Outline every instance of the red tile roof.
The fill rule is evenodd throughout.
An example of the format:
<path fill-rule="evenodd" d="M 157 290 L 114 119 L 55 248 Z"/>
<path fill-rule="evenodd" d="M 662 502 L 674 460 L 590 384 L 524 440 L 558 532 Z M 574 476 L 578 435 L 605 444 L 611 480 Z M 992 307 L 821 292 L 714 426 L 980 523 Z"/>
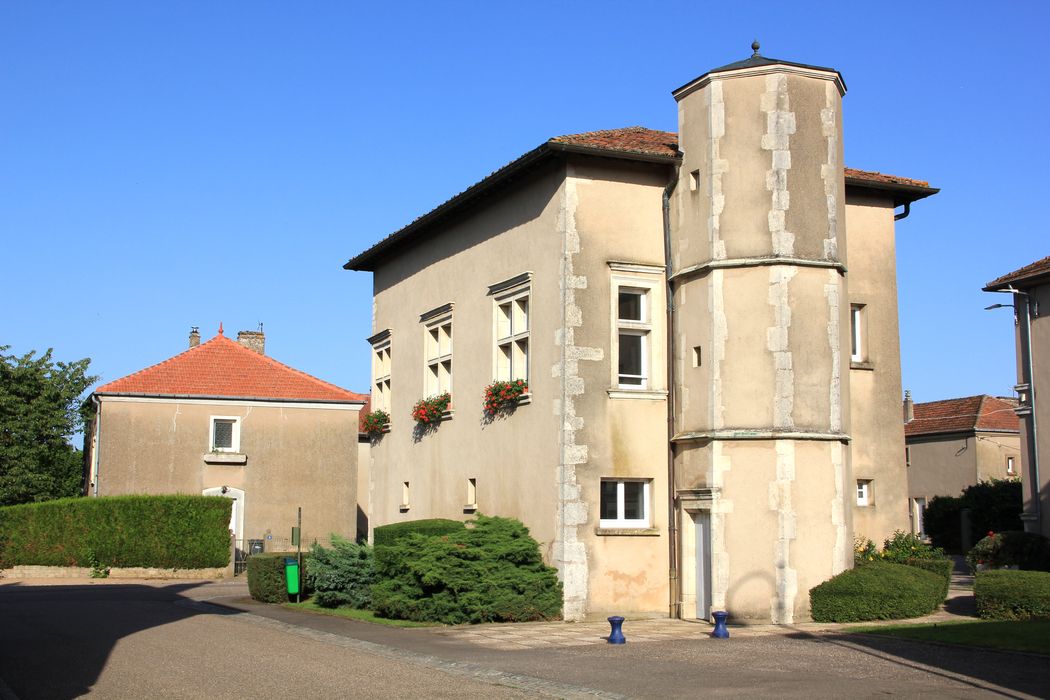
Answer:
<path fill-rule="evenodd" d="M 615 151 L 672 157 L 678 157 L 678 141 L 676 133 L 648 129 L 640 126 L 634 126 L 620 129 L 596 131 L 559 136 L 549 139 L 548 143 L 556 143 L 594 148 L 609 151 Z"/>
<path fill-rule="evenodd" d="M 882 173 L 874 171 L 867 171 L 847 167 L 843 169 L 845 177 L 860 180 L 891 185 L 901 185 L 909 187 L 914 187 L 929 188 L 929 182 L 925 181 Z"/>
<path fill-rule="evenodd" d="M 368 396 L 351 392 L 290 367 L 249 349 L 220 334 L 208 341 L 155 365 L 100 386 L 94 393 L 101 395 L 177 396 L 303 401 L 358 402 L 367 400 Z"/>
<path fill-rule="evenodd" d="M 1050 256 L 1044 258 L 998 278 L 987 284 L 985 288 L 987 290 L 1008 286 L 1013 283 L 1050 274 Z"/>
<path fill-rule="evenodd" d="M 914 404 L 914 419 L 905 424 L 905 436 L 909 436 L 976 431 L 998 431 L 1019 432 L 1019 420 L 1014 411 L 1016 403 L 1006 399 L 984 395 Z"/>

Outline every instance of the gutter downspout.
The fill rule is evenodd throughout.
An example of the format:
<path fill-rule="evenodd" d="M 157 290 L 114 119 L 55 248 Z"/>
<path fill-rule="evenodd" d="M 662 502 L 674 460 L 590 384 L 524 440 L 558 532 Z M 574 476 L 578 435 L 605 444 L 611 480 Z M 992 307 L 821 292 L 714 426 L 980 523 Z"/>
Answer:
<path fill-rule="evenodd" d="M 903 206 L 905 207 L 902 212 L 894 215 L 894 222 L 904 219 L 910 214 L 910 201 L 906 201 Z"/>
<path fill-rule="evenodd" d="M 92 438 L 92 447 L 91 479 L 90 483 L 91 495 L 97 497 L 99 494 L 98 475 L 99 469 L 99 451 L 101 427 L 101 402 L 99 398 L 93 394 L 91 400 L 95 407 L 95 423 Z"/>
<path fill-rule="evenodd" d="M 675 619 L 681 617 L 680 590 L 680 582 L 678 574 L 678 536 L 677 515 L 675 505 L 676 488 L 673 438 L 675 434 L 675 379 L 673 354 L 674 340 L 673 290 L 670 220 L 670 197 L 680 179 L 676 167 L 670 181 L 663 190 L 662 205 L 666 291 L 666 352 L 668 397 L 667 398 L 667 460 L 669 576 L 669 617 Z"/>

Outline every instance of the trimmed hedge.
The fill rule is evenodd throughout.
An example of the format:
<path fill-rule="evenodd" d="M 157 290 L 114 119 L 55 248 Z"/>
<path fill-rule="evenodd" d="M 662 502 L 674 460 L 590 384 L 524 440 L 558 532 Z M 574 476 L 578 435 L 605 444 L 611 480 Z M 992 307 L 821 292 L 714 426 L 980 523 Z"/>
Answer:
<path fill-rule="evenodd" d="M 1030 571 L 1004 570 L 980 571 L 975 576 L 974 591 L 978 615 L 985 619 L 1008 620 L 1024 620 L 1036 618 L 1050 619 L 1050 573 Z"/>
<path fill-rule="evenodd" d="M 284 603 L 289 602 L 290 598 L 287 592 L 285 568 L 285 557 L 296 558 L 297 552 L 269 552 L 251 555 L 247 560 L 247 572 L 249 593 L 252 598 L 261 602 L 272 603 Z M 309 566 L 309 553 L 303 552 L 302 568 L 300 572 L 301 594 L 305 595 L 307 591 L 305 583 L 307 578 L 302 571 Z"/>
<path fill-rule="evenodd" d="M 373 609 L 378 615 L 390 618 L 440 622 L 450 624 L 501 621 L 528 621 L 557 619 L 561 616 L 562 588 L 554 569 L 544 565 L 536 542 L 522 523 L 516 520 L 478 515 L 469 527 L 443 535 L 429 536 L 411 532 L 394 543 L 375 550 L 379 581 L 372 586 Z"/>
<path fill-rule="evenodd" d="M 180 495 L 152 496 L 139 495 L 91 498 L 73 498 L 0 508 L 0 567 L 6 568 L 18 565 L 68 566 L 147 567 L 189 569 L 227 566 L 230 559 L 229 525 L 232 501 L 223 497 Z"/>
<path fill-rule="evenodd" d="M 942 601 L 948 597 L 949 590 L 953 568 L 953 561 L 947 558 L 929 559 L 931 558 L 908 558 L 903 563 L 908 566 L 919 568 L 933 573 L 941 577 L 943 584 L 941 599 Z"/>
<path fill-rule="evenodd" d="M 810 590 L 811 613 L 814 620 L 820 622 L 853 622 L 888 619 L 902 619 L 922 616 L 935 610 L 943 600 L 943 577 L 913 566 L 876 561 L 841 573 Z"/>

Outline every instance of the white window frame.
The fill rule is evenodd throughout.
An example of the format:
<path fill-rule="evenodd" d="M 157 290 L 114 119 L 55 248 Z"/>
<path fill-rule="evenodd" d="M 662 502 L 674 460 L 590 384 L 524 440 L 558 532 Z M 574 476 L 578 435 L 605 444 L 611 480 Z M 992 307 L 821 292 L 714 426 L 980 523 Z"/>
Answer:
<path fill-rule="evenodd" d="M 453 349 L 454 337 L 452 304 L 448 303 L 420 316 L 420 320 L 423 325 L 423 399 L 447 393 L 451 396 L 453 391 Z"/>
<path fill-rule="evenodd" d="M 869 479 L 858 479 L 856 482 L 856 505 L 859 507 L 867 507 L 873 505 L 873 491 L 872 486 L 873 480 Z"/>
<path fill-rule="evenodd" d="M 850 304 L 850 358 L 851 362 L 861 363 L 866 362 L 868 356 L 866 338 L 867 313 L 866 308 L 866 304 Z"/>
<path fill-rule="evenodd" d="M 651 479 L 633 478 L 610 478 L 600 478 L 599 489 L 599 527 L 605 529 L 646 529 L 651 528 Z M 639 519 L 628 519 L 624 518 L 625 508 L 625 486 L 627 482 L 643 484 L 643 517 Z M 610 519 L 600 517 L 601 509 L 601 485 L 610 482 L 617 483 L 617 517 Z"/>
<path fill-rule="evenodd" d="M 654 325 L 653 321 L 660 299 L 659 292 L 661 288 L 664 271 L 664 267 L 632 263 L 608 262 L 612 272 L 610 290 L 611 328 L 611 386 L 621 392 L 650 393 L 655 386 L 653 357 Z M 641 383 L 623 383 L 619 369 L 621 335 L 641 336 L 641 374 L 637 376 Z M 642 307 L 640 320 L 621 319 L 619 315 L 619 296 L 621 291 L 641 294 Z"/>
<path fill-rule="evenodd" d="M 389 414 L 391 410 L 391 346 L 390 331 L 386 330 L 369 339 L 373 349 L 372 358 L 372 397 L 371 406 L 372 410 L 383 410 Z"/>
<path fill-rule="evenodd" d="M 1006 456 L 1006 474 L 1009 476 L 1016 476 L 1015 461 L 1015 456 Z"/>
<path fill-rule="evenodd" d="M 531 286 L 521 286 L 493 297 L 493 380 L 498 381 L 510 381 L 521 379 L 528 382 L 530 377 L 531 353 Z M 506 323 L 503 322 L 505 306 L 509 312 L 506 316 Z M 524 313 L 517 313 L 523 303 Z M 503 357 L 507 358 L 505 363 L 501 361 Z"/>
<path fill-rule="evenodd" d="M 209 417 L 209 451 L 213 452 L 236 453 L 240 452 L 240 416 L 224 416 L 214 415 Z M 215 426 L 219 421 L 232 423 L 231 447 L 217 447 L 215 444 Z"/>

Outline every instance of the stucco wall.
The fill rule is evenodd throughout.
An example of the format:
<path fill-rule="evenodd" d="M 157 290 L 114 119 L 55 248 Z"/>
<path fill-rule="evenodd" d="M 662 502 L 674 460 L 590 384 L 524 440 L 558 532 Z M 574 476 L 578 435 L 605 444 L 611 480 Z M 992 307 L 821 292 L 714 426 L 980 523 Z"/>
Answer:
<path fill-rule="evenodd" d="M 846 223 L 850 239 L 848 262 L 850 273 L 849 303 L 864 305 L 862 324 L 864 361 L 850 363 L 849 377 L 850 387 L 853 478 L 871 480 L 873 499 L 869 506 L 857 506 L 853 497 L 855 535 L 880 542 L 897 529 L 908 531 L 910 527 L 901 402 L 902 397 L 896 268 L 894 207 L 891 199 L 852 193 L 846 209 Z"/>
<path fill-rule="evenodd" d="M 331 532 L 353 538 L 356 532 L 357 410 L 249 405 L 237 401 L 202 403 L 173 400 L 138 401 L 102 399 L 99 434 L 97 492 L 101 496 L 128 494 L 201 494 L 205 489 L 225 487 L 244 491 L 243 539 L 265 538 L 269 533 L 275 542 L 288 542 L 298 507 L 303 507 L 303 543 L 327 539 Z M 210 464 L 210 421 L 212 416 L 240 417 L 240 451 L 247 458 L 244 464 Z"/>

